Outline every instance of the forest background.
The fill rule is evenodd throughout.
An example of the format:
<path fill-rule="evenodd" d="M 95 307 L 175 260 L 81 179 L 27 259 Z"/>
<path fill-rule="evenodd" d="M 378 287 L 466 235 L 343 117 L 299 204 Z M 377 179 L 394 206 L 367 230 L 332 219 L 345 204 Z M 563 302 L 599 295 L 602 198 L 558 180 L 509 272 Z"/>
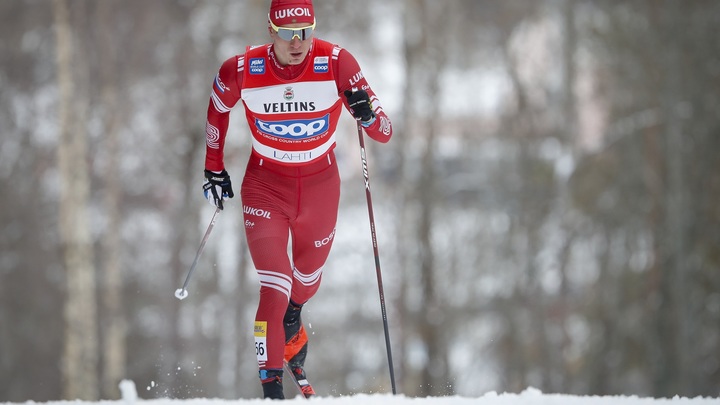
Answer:
<path fill-rule="evenodd" d="M 367 1 L 316 0 L 317 36 L 342 45 L 355 55 L 395 125 L 395 136 L 388 145 L 367 144 L 385 292 L 399 391 L 410 396 L 520 392 L 527 388 L 581 395 L 718 396 L 720 376 L 720 158 L 720 2 L 709 0 L 437 0 Z M 259 287 L 243 241 L 241 206 L 237 198 L 222 212 L 183 302 L 175 299 L 213 210 L 201 195 L 206 113 L 212 81 L 220 63 L 249 45 L 267 43 L 266 18 L 269 0 L 3 0 L 0 4 L 0 342 L 0 401 L 119 398 L 118 381 L 135 380 L 143 397 L 247 398 L 260 396 L 251 329 Z M 332 395 L 389 391 L 387 362 L 354 121 L 346 113 L 338 131 L 338 160 L 345 183 L 334 249 L 325 268 L 323 287 L 303 313 L 312 340 L 307 368 L 318 391 Z M 238 189 L 251 143 L 241 107 L 234 109 L 226 152 L 227 167 Z"/>

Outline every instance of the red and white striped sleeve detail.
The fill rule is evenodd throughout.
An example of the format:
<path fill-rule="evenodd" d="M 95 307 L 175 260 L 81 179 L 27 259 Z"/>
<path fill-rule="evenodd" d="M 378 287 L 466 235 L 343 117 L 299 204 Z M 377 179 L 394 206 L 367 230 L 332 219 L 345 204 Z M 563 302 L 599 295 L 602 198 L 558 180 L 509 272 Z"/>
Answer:
<path fill-rule="evenodd" d="M 362 89 L 367 92 L 372 104 L 376 119 L 370 126 L 364 128 L 366 134 L 374 140 L 383 143 L 388 142 L 392 135 L 392 125 L 390 120 L 385 112 L 379 99 L 370 86 L 353 55 L 346 50 L 338 48 L 338 55 L 336 63 L 337 71 L 337 82 L 339 94 L 345 105 L 346 109 L 349 109 L 346 98 L 343 94 L 345 90 L 354 89 Z M 333 59 L 336 59 L 335 54 L 333 51 Z"/>
<path fill-rule="evenodd" d="M 225 61 L 216 75 L 213 82 L 211 100 L 216 110 L 221 113 L 227 113 L 232 109 L 240 98 L 240 91 L 238 82 L 241 81 L 244 64 L 244 56 L 236 56 Z"/>
<path fill-rule="evenodd" d="M 240 98 L 240 85 L 242 78 L 242 71 L 244 64 L 244 55 L 231 57 L 223 63 L 214 79 L 207 112 L 206 131 L 206 151 L 205 168 L 214 171 L 224 170 L 224 155 L 223 151 L 229 122 L 230 111 L 236 104 Z"/>
<path fill-rule="evenodd" d="M 226 113 L 231 111 L 231 107 L 228 107 L 223 101 L 221 97 L 216 89 L 220 80 L 219 75 L 216 75 L 215 81 L 215 85 L 213 87 L 213 91 L 211 94 L 211 100 L 216 110 L 221 113 Z M 220 82 L 219 86 L 222 86 L 222 82 Z"/>

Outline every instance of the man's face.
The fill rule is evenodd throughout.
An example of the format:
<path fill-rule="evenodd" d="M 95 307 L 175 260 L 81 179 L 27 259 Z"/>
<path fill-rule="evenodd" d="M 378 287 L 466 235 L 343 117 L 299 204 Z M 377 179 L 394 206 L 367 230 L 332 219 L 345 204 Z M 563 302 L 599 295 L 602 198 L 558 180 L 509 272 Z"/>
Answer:
<path fill-rule="evenodd" d="M 273 41 L 275 54 L 279 63 L 283 65 L 296 65 L 301 63 L 307 55 L 312 42 L 312 30 L 306 30 L 310 35 L 305 34 L 305 39 L 301 39 L 304 35 L 293 36 L 291 40 L 287 40 L 280 37 L 280 36 L 274 27 L 271 24 L 268 28 L 270 35 Z M 292 28 L 296 29 L 309 27 L 307 23 L 295 23 L 277 27 L 281 30 L 284 28 Z M 301 31 L 294 31 L 299 34 Z"/>

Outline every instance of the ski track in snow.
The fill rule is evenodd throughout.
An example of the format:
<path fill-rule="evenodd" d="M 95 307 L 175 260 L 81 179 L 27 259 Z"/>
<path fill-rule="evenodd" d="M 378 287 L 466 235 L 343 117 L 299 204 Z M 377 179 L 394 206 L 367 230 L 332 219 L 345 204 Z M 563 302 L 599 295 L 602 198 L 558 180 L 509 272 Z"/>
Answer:
<path fill-rule="evenodd" d="M 710 405 L 720 405 L 720 398 L 687 398 L 683 397 L 665 398 L 646 398 L 634 396 L 579 396 L 560 394 L 546 394 L 534 388 L 529 388 L 518 394 L 489 392 L 477 398 L 457 397 L 444 397 L 410 398 L 402 395 L 380 394 L 367 395 L 363 394 L 340 397 L 317 397 L 307 400 L 298 396 L 280 403 L 300 404 L 341 405 L 496 405 L 657 405 L 665 404 Z M 273 401 L 260 399 L 243 399 L 235 400 L 213 399 L 151 399 L 145 400 L 139 398 L 133 382 L 126 380 L 119 384 L 122 395 L 122 400 L 106 400 L 94 402 L 86 401 L 59 401 L 41 402 L 48 405 L 131 405 L 139 402 L 145 405 L 256 405 L 277 403 Z M 39 404 L 40 402 L 28 401 L 23 404 Z M 6 402 L 0 405 L 11 404 Z"/>

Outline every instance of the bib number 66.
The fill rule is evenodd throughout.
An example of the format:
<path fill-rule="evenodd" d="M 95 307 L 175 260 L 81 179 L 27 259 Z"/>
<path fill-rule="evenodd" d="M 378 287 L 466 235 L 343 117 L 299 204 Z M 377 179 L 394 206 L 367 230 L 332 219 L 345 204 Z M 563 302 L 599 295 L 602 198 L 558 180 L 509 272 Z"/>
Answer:
<path fill-rule="evenodd" d="M 255 342 L 256 351 L 256 355 L 258 358 L 265 357 L 265 342 Z"/>

